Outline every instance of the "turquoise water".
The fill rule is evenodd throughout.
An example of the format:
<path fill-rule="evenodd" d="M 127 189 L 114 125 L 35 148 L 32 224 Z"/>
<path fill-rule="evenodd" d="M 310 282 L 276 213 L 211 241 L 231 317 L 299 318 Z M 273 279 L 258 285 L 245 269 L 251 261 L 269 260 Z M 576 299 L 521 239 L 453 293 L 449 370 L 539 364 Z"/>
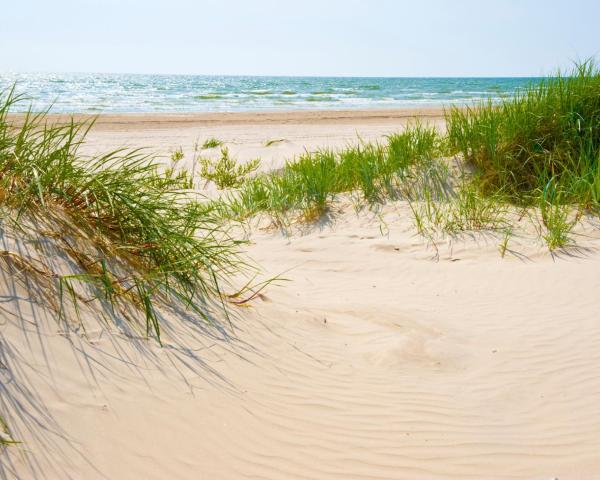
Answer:
<path fill-rule="evenodd" d="M 6 89 L 16 83 L 18 92 L 25 92 L 33 103 L 35 109 L 42 109 L 52 103 L 54 112 L 98 113 L 105 112 L 189 112 L 312 109 L 349 109 L 423 107 L 463 104 L 486 98 L 498 99 L 513 94 L 518 89 L 538 80 L 534 78 L 389 78 L 275 77 L 108 74 L 46 74 L 0 74 L 0 89 Z"/>

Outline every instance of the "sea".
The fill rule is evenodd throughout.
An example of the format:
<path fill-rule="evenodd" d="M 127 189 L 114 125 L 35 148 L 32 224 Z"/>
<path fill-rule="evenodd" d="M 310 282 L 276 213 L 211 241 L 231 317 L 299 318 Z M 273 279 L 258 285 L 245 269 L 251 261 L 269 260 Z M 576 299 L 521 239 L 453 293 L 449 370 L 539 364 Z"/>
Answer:
<path fill-rule="evenodd" d="M 35 110 L 43 110 L 52 105 L 51 111 L 56 113 L 181 112 L 223 112 L 322 109 L 366 109 L 428 107 L 438 107 L 469 104 L 486 99 L 496 101 L 513 95 L 519 90 L 533 83 L 540 82 L 540 78 L 404 78 L 346 77 L 289 77 L 111 74 L 71 73 L 0 73 L 0 91 L 13 88 L 28 99 L 16 105 L 13 111 L 27 110 L 30 106 Z"/>

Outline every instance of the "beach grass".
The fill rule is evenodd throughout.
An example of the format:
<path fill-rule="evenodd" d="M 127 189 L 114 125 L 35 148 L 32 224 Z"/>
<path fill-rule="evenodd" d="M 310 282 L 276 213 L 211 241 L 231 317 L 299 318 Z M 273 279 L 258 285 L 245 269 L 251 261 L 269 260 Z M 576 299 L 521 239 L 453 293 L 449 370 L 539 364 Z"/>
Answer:
<path fill-rule="evenodd" d="M 49 122 L 45 112 L 25 114 L 17 124 L 11 124 L 8 115 L 10 110 L 25 99 L 10 90 L 2 95 L 0 105 L 0 201 L 3 227 L 18 229 L 23 238 L 41 234 L 29 226 L 36 222 L 45 224 L 44 236 L 52 239 L 78 269 L 68 274 L 54 270 L 51 258 L 42 266 L 14 252 L 5 252 L 1 259 L 43 282 L 44 287 L 60 299 L 57 313 L 59 318 L 91 301 L 80 290 L 91 291 L 92 299 L 107 302 L 114 308 L 121 306 L 124 315 L 128 306 L 134 305 L 145 320 L 146 335 L 161 339 L 159 305 L 182 305 L 194 312 L 201 321 L 215 322 L 215 315 L 227 315 L 229 279 L 249 266 L 240 252 L 243 242 L 235 239 L 208 202 L 189 189 L 191 183 L 186 172 L 162 171 L 153 157 L 140 150 L 116 150 L 92 157 L 80 155 L 79 149 L 93 123 L 73 122 L 57 125 Z"/>
<path fill-rule="evenodd" d="M 231 154 L 226 146 L 221 149 L 221 155 L 217 160 L 201 157 L 198 160 L 200 167 L 200 176 L 206 180 L 214 183 L 219 190 L 240 187 L 246 180 L 247 176 L 256 171 L 260 165 L 260 159 L 254 159 L 241 165 Z"/>
<path fill-rule="evenodd" d="M 179 147 L 178 148 L 171 152 L 171 153 L 170 157 L 171 161 L 175 163 L 180 161 L 184 158 L 184 154 L 182 149 L 183 148 Z"/>
<path fill-rule="evenodd" d="M 498 230 L 504 226 L 506 209 L 503 199 L 482 194 L 478 189 L 472 176 L 461 175 L 459 179 L 451 173 L 448 163 L 442 156 L 446 140 L 435 128 L 416 123 L 401 132 L 388 136 L 386 144 L 362 142 L 338 151 L 324 150 L 306 153 L 292 161 L 288 161 L 281 170 L 262 174 L 250 179 L 240 188 L 227 194 L 224 201 L 226 213 L 236 219 L 245 219 L 260 213 L 267 213 L 282 223 L 295 220 L 314 221 L 326 213 L 337 196 L 341 194 L 352 194 L 359 205 L 376 205 L 391 199 L 403 199 L 409 202 L 419 232 L 430 234 L 436 231 L 451 233 L 469 230 Z"/>
<path fill-rule="evenodd" d="M 460 153 L 480 171 L 480 185 L 488 191 L 501 192 L 519 201 L 527 200 L 528 196 L 536 197 L 551 180 L 560 185 L 565 195 L 564 201 L 599 202 L 598 191 L 599 179 L 598 158 L 600 151 L 600 72 L 592 61 L 578 65 L 569 75 L 557 74 L 518 92 L 500 103 L 482 102 L 465 109 L 451 108 L 446 116 L 449 144 L 454 151 Z"/>
<path fill-rule="evenodd" d="M 429 196 L 437 200 L 447 198 L 448 167 L 440 160 L 441 138 L 436 129 L 416 123 L 405 131 L 391 135 L 385 144 L 362 142 L 338 151 L 324 149 L 303 154 L 298 158 L 287 162 L 282 169 L 257 175 L 246 182 L 239 189 L 227 193 L 224 202 L 225 215 L 240 220 L 265 212 L 282 224 L 297 220 L 307 222 L 316 220 L 327 213 L 332 203 L 339 194 L 353 194 L 358 204 L 377 204 L 389 199 L 411 199 L 422 198 L 426 191 Z"/>
<path fill-rule="evenodd" d="M 223 145 L 224 143 L 223 141 L 215 137 L 210 137 L 204 141 L 202 145 L 202 149 L 210 149 L 219 147 Z"/>
<path fill-rule="evenodd" d="M 567 75 L 559 73 L 520 91 L 514 96 L 495 104 L 491 102 L 481 102 L 465 109 L 453 108 L 446 112 L 447 138 L 450 152 L 459 154 L 478 171 L 478 187 L 487 195 L 501 195 L 518 205 L 539 206 L 547 232 L 544 236 L 552 249 L 567 244 L 572 223 L 567 220 L 569 208 L 575 206 L 588 211 L 597 212 L 600 200 L 600 70 L 592 60 L 577 64 Z"/>
<path fill-rule="evenodd" d="M 271 140 L 267 140 L 264 144 L 265 147 L 270 147 L 282 142 L 285 142 L 285 139 L 269 139 Z"/>
<path fill-rule="evenodd" d="M 0 416 L 0 448 L 20 443 L 12 438 L 9 428 L 6 422 L 2 416 Z"/>

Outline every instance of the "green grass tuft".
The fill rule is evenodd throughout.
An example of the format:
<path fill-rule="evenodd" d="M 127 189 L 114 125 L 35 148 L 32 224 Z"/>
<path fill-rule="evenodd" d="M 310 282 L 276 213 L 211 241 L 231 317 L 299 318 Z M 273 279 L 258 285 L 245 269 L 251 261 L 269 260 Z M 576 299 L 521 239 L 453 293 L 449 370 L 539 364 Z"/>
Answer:
<path fill-rule="evenodd" d="M 264 145 L 266 146 L 264 147 L 269 147 L 285 141 L 285 139 L 273 139 L 266 141 Z"/>
<path fill-rule="evenodd" d="M 237 218 L 245 218 L 263 212 L 268 213 L 278 218 L 290 215 L 306 220 L 314 220 L 326 212 L 335 196 L 342 193 L 358 192 L 362 200 L 370 203 L 382 201 L 386 198 L 396 198 L 408 196 L 423 183 L 436 190 L 442 188 L 445 166 L 435 158 L 439 155 L 439 138 L 435 129 L 416 124 L 404 132 L 390 136 L 387 145 L 364 143 L 339 151 L 323 150 L 303 154 L 296 160 L 287 162 L 281 170 L 258 175 L 246 182 L 240 190 L 228 196 L 227 203 L 231 215 Z"/>
<path fill-rule="evenodd" d="M 207 180 L 215 183 L 219 189 L 234 188 L 238 188 L 246 181 L 246 177 L 258 169 L 260 165 L 260 159 L 253 160 L 241 165 L 231 156 L 227 147 L 221 148 L 221 157 L 217 160 L 213 160 L 206 158 L 199 158 L 200 168 L 200 176 Z"/>
<path fill-rule="evenodd" d="M 502 193 L 511 197 L 514 201 L 534 203 L 551 178 L 561 182 L 564 193 L 563 201 L 587 204 L 598 204 L 600 189 L 600 72 L 591 60 L 579 65 L 567 76 L 559 74 L 527 88 L 497 105 L 490 102 L 484 102 L 465 109 L 453 108 L 447 112 L 448 143 L 453 152 L 458 152 L 479 170 L 481 188 L 488 192 Z"/>
<path fill-rule="evenodd" d="M 20 443 L 12 438 L 10 431 L 6 422 L 2 416 L 0 416 L 0 447 L 4 447 Z"/>
<path fill-rule="evenodd" d="M 577 65 L 569 75 L 557 74 L 527 88 L 497 105 L 488 101 L 465 109 L 453 108 L 446 113 L 448 145 L 452 153 L 459 153 L 476 169 L 479 189 L 487 195 L 505 197 L 515 204 L 539 207 L 547 232 L 543 236 L 551 250 L 569 244 L 569 233 L 575 224 L 569 220 L 572 209 L 587 210 L 598 214 L 600 203 L 600 70 L 592 60 Z"/>
<path fill-rule="evenodd" d="M 171 153 L 170 158 L 173 163 L 176 163 L 180 161 L 184 158 L 184 154 L 181 147 L 179 147 Z"/>
<path fill-rule="evenodd" d="M 210 149 L 222 146 L 224 142 L 214 137 L 213 137 L 206 139 L 202 145 L 202 149 Z"/>
<path fill-rule="evenodd" d="M 24 236 L 38 234 L 23 227 L 32 221 L 44 222 L 53 239 L 79 268 L 69 276 L 53 271 L 51 261 L 43 267 L 30 267 L 49 289 L 52 284 L 60 298 L 59 318 L 68 311 L 63 303 L 70 302 L 76 311 L 90 300 L 81 301 L 79 290 L 92 291 L 92 299 L 107 300 L 118 306 L 135 305 L 146 322 L 146 330 L 160 340 L 160 305 L 177 304 L 190 308 L 203 321 L 213 321 L 213 314 L 220 313 L 228 297 L 224 289 L 230 288 L 229 278 L 248 266 L 240 254 L 241 243 L 231 236 L 228 229 L 209 203 L 204 202 L 190 189 L 189 176 L 162 172 L 154 159 L 141 151 L 116 150 L 92 157 L 82 157 L 78 151 L 93 123 L 50 124 L 45 113 L 27 113 L 16 125 L 8 121 L 9 109 L 24 99 L 10 90 L 0 97 L 0 208 L 2 212 L 2 225 L 21 229 Z M 8 254 L 5 261 L 27 263 Z"/>
<path fill-rule="evenodd" d="M 573 219 L 572 213 L 573 209 L 571 205 L 562 201 L 563 191 L 562 192 L 552 179 L 544 189 L 539 199 L 539 206 L 542 222 L 545 228 L 545 233 L 542 235 L 550 250 L 567 247 L 571 241 L 570 233 L 578 218 Z"/>

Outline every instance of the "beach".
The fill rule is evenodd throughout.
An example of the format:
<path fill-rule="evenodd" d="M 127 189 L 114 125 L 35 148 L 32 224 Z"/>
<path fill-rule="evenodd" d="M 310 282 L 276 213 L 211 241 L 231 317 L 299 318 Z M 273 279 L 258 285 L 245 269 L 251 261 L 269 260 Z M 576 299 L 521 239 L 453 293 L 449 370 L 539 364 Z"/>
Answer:
<path fill-rule="evenodd" d="M 85 148 L 86 153 L 92 154 L 119 146 L 148 149 L 148 152 L 158 152 L 168 160 L 169 154 L 179 148 L 184 154 L 183 164 L 190 168 L 194 155 L 194 147 L 209 138 L 215 138 L 222 141 L 239 161 L 244 162 L 260 157 L 263 169 L 280 168 L 286 160 L 290 160 L 308 150 L 339 148 L 362 141 L 385 141 L 385 136 L 404 128 L 407 124 L 419 121 L 443 128 L 443 109 L 439 108 L 417 109 L 314 111 L 255 112 L 172 114 L 110 114 L 98 116 Z M 220 153 L 219 147 L 197 153 L 215 159 Z M 90 120 L 97 117 L 87 115 L 76 115 L 77 120 Z M 54 121 L 64 121 L 67 117 L 55 114 Z"/>
<path fill-rule="evenodd" d="M 262 218 L 252 222 L 241 235 L 248 239 L 247 256 L 260 267 L 259 279 L 279 277 L 244 307 L 234 307 L 230 324 L 195 323 L 193 314 L 170 310 L 162 327 L 162 346 L 150 338 L 128 336 L 105 320 L 99 306 L 83 311 L 82 329 L 65 329 L 46 306 L 4 271 L 0 282 L 3 316 L 1 335 L 2 410 L 19 444 L 7 449 L 0 475 L 7 478 L 165 479 L 508 479 L 590 479 L 600 471 L 600 380 L 600 324 L 597 320 L 600 258 L 600 233 L 597 218 L 585 219 L 574 228 L 578 248 L 550 253 L 533 228 L 522 223 L 501 255 L 502 233 L 477 232 L 431 239 L 417 234 L 407 201 L 393 200 L 372 209 L 358 207 L 348 195 L 339 197 L 320 221 L 285 228 Z M 275 170 L 306 151 L 341 148 L 362 141 L 379 142 L 417 120 L 444 131 L 444 118 L 441 109 L 187 114 L 111 114 L 98 117 L 82 152 L 88 154 L 124 147 L 147 147 L 165 162 L 180 148 L 184 168 L 192 168 L 196 144 L 214 136 L 241 161 L 261 157 L 261 171 Z M 3 236 L 4 250 L 38 255 L 35 247 L 17 236 Z M 219 157 L 219 147 L 200 154 Z"/>

